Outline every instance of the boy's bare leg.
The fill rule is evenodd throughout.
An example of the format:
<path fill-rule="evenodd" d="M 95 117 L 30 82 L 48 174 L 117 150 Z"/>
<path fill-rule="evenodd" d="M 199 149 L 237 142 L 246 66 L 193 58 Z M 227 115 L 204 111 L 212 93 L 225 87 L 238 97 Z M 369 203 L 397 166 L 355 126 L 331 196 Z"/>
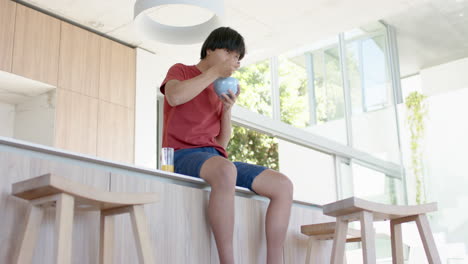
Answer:
<path fill-rule="evenodd" d="M 234 196 L 237 173 L 235 166 L 229 161 L 222 157 L 212 157 L 205 162 L 202 167 L 199 175 L 210 184 L 211 190 L 208 208 L 208 216 L 211 228 L 215 238 L 220 261 L 221 264 L 234 264 L 233 242 L 234 220 Z"/>
<path fill-rule="evenodd" d="M 289 223 L 292 202 L 293 190 L 293 184 L 286 176 L 278 172 L 271 170 L 265 170 L 255 178 L 252 184 L 252 189 L 260 195 L 268 197 L 270 200 L 266 215 L 265 227 L 267 244 L 267 263 L 272 264 L 283 263 L 283 246 Z"/>

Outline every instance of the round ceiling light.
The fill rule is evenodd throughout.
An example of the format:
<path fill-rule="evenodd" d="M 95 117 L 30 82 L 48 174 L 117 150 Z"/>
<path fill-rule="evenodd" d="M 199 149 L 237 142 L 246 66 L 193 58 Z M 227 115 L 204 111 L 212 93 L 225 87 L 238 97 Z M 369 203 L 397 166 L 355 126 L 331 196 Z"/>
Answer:
<path fill-rule="evenodd" d="M 172 44 L 191 44 L 203 42 L 211 31 L 222 26 L 222 18 L 224 15 L 224 6 L 223 1 L 219 0 L 137 0 L 134 7 L 134 18 L 137 29 L 146 38 L 157 41 Z"/>

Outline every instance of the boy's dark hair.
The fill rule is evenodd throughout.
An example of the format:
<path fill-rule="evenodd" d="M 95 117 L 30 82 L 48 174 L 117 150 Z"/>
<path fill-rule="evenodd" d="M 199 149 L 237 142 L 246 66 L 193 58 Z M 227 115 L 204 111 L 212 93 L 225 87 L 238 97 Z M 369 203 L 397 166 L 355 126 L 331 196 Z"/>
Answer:
<path fill-rule="evenodd" d="M 217 49 L 226 49 L 230 51 L 234 51 L 238 52 L 240 56 L 239 59 L 240 60 L 244 57 L 245 53 L 245 46 L 243 37 L 236 31 L 228 27 L 220 27 L 211 32 L 207 39 L 205 41 L 202 47 L 201 52 L 201 59 L 205 58 L 207 54 L 207 50 L 209 49 L 213 51 Z"/>

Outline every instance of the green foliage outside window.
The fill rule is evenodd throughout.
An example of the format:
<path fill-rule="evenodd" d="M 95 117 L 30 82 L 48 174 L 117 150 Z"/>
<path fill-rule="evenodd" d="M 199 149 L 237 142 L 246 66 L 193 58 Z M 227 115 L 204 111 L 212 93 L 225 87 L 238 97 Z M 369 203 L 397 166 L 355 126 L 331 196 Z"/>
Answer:
<path fill-rule="evenodd" d="M 427 106 L 424 101 L 427 97 L 422 94 L 417 92 L 412 92 L 406 97 L 407 117 L 407 122 L 410 132 L 411 165 L 412 172 L 416 180 L 416 203 L 419 204 L 424 203 L 423 181 L 422 158 L 421 145 L 420 145 L 425 129 L 424 124 L 424 120 L 427 114 Z"/>
<path fill-rule="evenodd" d="M 278 146 L 277 139 L 262 133 L 239 126 L 233 126 L 233 135 L 229 143 L 227 150 L 231 160 L 252 163 L 268 167 L 275 170 L 279 170 Z M 253 111 L 266 116 L 271 116 L 272 112 L 271 101 L 271 77 L 269 61 L 267 60 L 262 62 L 244 67 L 238 70 L 233 76 L 238 79 L 241 87 L 241 93 L 237 101 L 239 105 Z"/>

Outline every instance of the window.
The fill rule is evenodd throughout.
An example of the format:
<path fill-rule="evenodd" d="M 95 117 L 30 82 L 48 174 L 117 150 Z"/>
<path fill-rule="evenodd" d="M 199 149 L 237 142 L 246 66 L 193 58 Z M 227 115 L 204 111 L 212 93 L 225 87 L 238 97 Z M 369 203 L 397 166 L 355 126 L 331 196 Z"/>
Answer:
<path fill-rule="evenodd" d="M 278 153 L 278 142 L 276 138 L 267 135 L 241 126 L 233 125 L 233 135 L 229 143 L 227 150 L 230 160 L 250 163 L 264 166 L 275 170 L 279 170 Z"/>
<path fill-rule="evenodd" d="M 336 191 L 334 162 L 333 156 L 289 142 L 282 140 L 278 140 L 279 152 L 279 157 L 280 171 L 290 178 L 294 185 L 294 199 L 323 205 L 337 200 Z"/>
<path fill-rule="evenodd" d="M 238 79 L 241 88 L 241 92 L 238 99 L 237 104 L 254 112 L 270 117 L 272 116 L 272 104 L 271 81 L 271 73 L 269 60 L 265 60 L 258 63 L 249 65 L 241 68 L 233 74 L 233 77 Z"/>
<path fill-rule="evenodd" d="M 351 99 L 353 114 L 371 111 L 381 109 L 392 104 L 392 88 L 388 70 L 386 38 L 385 29 L 381 26 L 376 26 L 368 32 L 361 30 L 354 31 L 346 33 L 346 65 L 351 95 Z"/>
<path fill-rule="evenodd" d="M 284 55 L 279 57 L 279 80 L 281 121 L 288 124 L 301 128 L 306 127 L 310 125 L 310 115 L 308 83 L 306 68 L 306 54 L 301 54 L 301 55 L 290 57 Z"/>

